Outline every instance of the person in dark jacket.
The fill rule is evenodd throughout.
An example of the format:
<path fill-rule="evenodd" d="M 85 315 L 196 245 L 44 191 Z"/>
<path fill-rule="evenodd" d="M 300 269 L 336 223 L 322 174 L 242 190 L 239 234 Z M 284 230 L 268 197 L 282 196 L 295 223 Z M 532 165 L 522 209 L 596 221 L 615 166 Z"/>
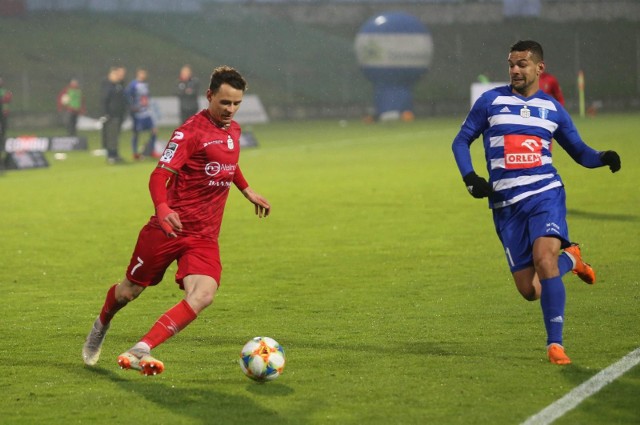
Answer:
<path fill-rule="evenodd" d="M 115 164 L 123 161 L 118 152 L 119 138 L 123 122 L 128 109 L 128 102 L 126 97 L 124 80 L 126 75 L 126 69 L 122 66 L 115 66 L 110 68 L 107 78 L 103 83 L 102 88 L 102 94 L 103 116 L 101 120 L 103 124 L 102 130 L 103 146 L 107 153 L 107 162 L 110 164 Z"/>
<path fill-rule="evenodd" d="M 192 70 L 190 65 L 185 65 L 181 68 L 177 86 L 177 95 L 179 100 L 180 120 L 180 124 L 184 123 L 189 118 L 200 110 L 198 102 L 199 86 L 199 80 L 192 75 Z"/>

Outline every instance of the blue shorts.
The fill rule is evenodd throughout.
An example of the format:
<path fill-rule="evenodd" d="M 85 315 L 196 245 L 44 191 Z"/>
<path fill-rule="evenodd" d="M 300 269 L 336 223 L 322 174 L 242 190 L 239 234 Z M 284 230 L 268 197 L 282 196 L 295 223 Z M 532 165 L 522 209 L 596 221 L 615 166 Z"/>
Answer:
<path fill-rule="evenodd" d="M 533 265 L 533 242 L 540 237 L 555 237 L 560 239 L 562 248 L 569 246 L 570 242 L 566 217 L 566 196 L 563 186 L 527 198 L 509 206 L 493 210 L 494 225 L 497 233 L 503 245 L 509 266 L 512 273 Z"/>
<path fill-rule="evenodd" d="M 151 130 L 155 127 L 153 119 L 150 115 L 146 117 L 140 118 L 133 118 L 133 125 L 134 131 L 138 132 L 147 130 Z"/>

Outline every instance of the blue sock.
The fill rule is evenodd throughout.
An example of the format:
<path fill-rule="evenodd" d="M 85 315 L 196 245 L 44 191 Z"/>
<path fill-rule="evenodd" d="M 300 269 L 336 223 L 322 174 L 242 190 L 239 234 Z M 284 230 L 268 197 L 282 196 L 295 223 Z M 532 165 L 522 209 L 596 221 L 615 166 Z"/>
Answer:
<path fill-rule="evenodd" d="M 563 252 L 564 253 L 561 253 L 558 259 L 558 265 L 560 273 L 560 276 L 562 276 L 573 269 L 573 263 L 571 259 L 567 253 Z"/>
<path fill-rule="evenodd" d="M 541 293 L 540 302 L 542 310 L 544 323 L 547 333 L 547 345 L 554 343 L 562 344 L 562 337 L 564 321 L 564 314 L 566 299 L 565 287 L 560 276 L 540 280 L 541 286 Z"/>
<path fill-rule="evenodd" d="M 137 154 L 138 152 L 138 134 L 137 132 L 133 132 L 131 141 L 132 145 L 132 150 L 133 154 Z"/>
<path fill-rule="evenodd" d="M 157 136 L 155 133 L 151 133 L 150 138 L 146 145 L 145 146 L 144 151 L 144 155 L 149 156 L 153 155 L 155 143 Z"/>

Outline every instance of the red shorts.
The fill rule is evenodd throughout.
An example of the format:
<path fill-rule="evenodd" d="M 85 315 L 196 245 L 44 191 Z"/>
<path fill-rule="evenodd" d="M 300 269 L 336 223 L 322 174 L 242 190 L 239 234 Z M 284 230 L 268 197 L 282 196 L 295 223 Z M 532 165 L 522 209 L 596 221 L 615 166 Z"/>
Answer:
<path fill-rule="evenodd" d="M 179 236 L 175 238 L 167 237 L 162 229 L 147 223 L 141 230 L 129 265 L 126 272 L 126 276 L 129 281 L 144 287 L 156 285 L 162 280 L 166 270 L 173 261 L 177 261 L 178 267 L 175 280 L 183 290 L 183 280 L 186 276 L 196 274 L 210 276 L 219 284 L 222 270 L 220 259 L 218 241 L 189 236 Z"/>

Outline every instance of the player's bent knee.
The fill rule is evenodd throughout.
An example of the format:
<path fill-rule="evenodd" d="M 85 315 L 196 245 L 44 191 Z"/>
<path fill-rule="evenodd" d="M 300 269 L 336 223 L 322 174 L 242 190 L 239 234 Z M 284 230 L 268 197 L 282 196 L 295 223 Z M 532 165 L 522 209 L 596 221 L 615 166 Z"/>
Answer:
<path fill-rule="evenodd" d="M 215 291 L 199 290 L 197 291 L 187 292 L 185 299 L 192 308 L 197 315 L 203 310 L 212 304 L 215 296 Z"/>
<path fill-rule="evenodd" d="M 117 301 L 121 304 L 127 303 L 132 301 L 136 299 L 137 295 L 133 293 L 129 290 L 122 290 L 116 297 Z"/>
<path fill-rule="evenodd" d="M 521 282 L 515 286 L 517 286 L 518 291 L 525 300 L 530 301 L 537 301 L 540 297 L 540 290 L 539 286 L 534 282 L 528 283 L 526 284 Z"/>
<path fill-rule="evenodd" d="M 116 291 L 116 298 L 119 302 L 123 303 L 127 303 L 134 300 L 141 294 L 144 289 L 144 287 L 134 284 L 126 279 L 117 286 Z"/>
<path fill-rule="evenodd" d="M 198 313 L 203 310 L 209 306 L 213 303 L 214 295 L 213 293 L 199 293 L 197 294 L 193 294 L 189 297 L 188 301 L 196 313 Z"/>
<path fill-rule="evenodd" d="M 130 291 L 127 291 L 123 293 L 123 298 L 126 302 L 130 302 L 134 300 L 138 297 L 139 294 L 134 293 Z"/>
<path fill-rule="evenodd" d="M 534 258 L 534 267 L 538 275 L 544 275 L 549 273 L 553 273 L 557 268 L 557 263 L 558 261 L 557 256 L 543 256 L 538 258 Z"/>

